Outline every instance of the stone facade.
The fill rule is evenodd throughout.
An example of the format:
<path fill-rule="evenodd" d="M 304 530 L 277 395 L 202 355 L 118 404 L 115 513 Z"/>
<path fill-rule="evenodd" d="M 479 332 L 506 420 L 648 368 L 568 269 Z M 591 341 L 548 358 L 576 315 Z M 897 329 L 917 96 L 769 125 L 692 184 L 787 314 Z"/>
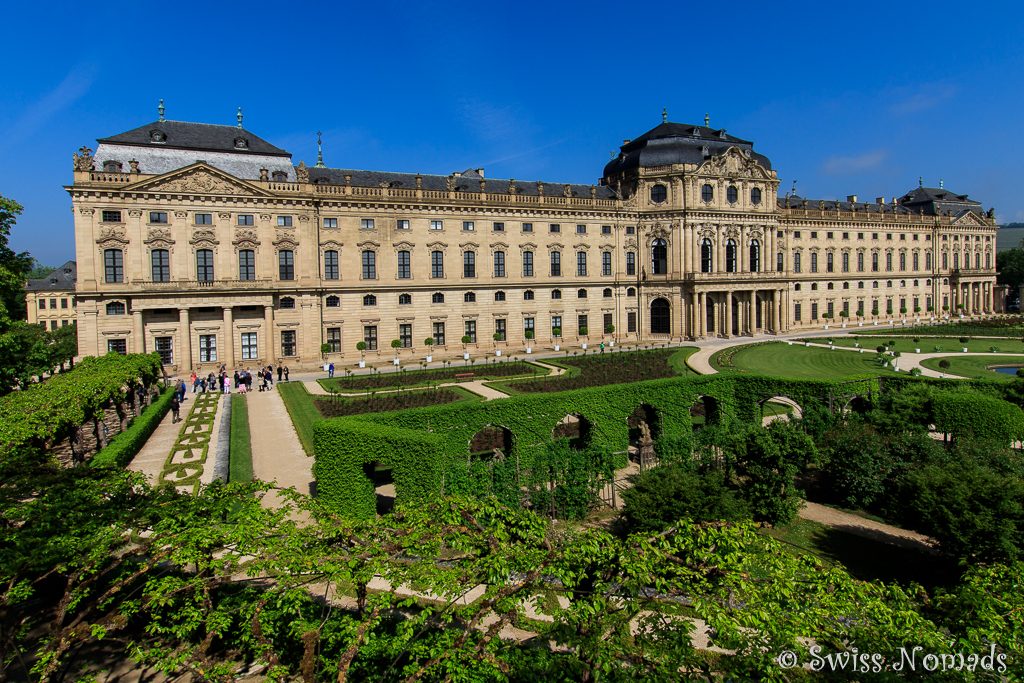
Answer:
<path fill-rule="evenodd" d="M 27 281 L 25 289 L 27 321 L 33 324 L 39 324 L 48 330 L 54 330 L 60 327 L 73 324 L 77 317 L 77 305 L 75 290 L 76 265 L 73 260 L 49 273 L 46 277 Z"/>
<path fill-rule="evenodd" d="M 367 360 L 394 358 L 391 342 L 398 339 L 405 360 L 486 353 L 614 341 L 639 342 L 769 334 L 833 323 L 868 324 L 957 312 L 972 314 L 993 312 L 996 225 L 977 203 L 941 189 L 920 188 L 898 200 L 828 202 L 778 195 L 778 175 L 750 143 L 711 128 L 665 123 L 632 143 L 606 169 L 600 185 L 589 186 L 486 179 L 481 168 L 447 176 L 375 173 L 299 165 L 275 181 L 264 167 L 240 177 L 232 173 L 255 164 L 217 160 L 246 150 L 220 149 L 200 136 L 188 140 L 196 149 L 167 153 L 123 136 L 101 140 L 95 158 L 85 147 L 77 157 L 71 195 L 75 219 L 80 353 L 159 351 L 176 370 L 285 364 L 295 369 L 323 364 L 322 343 L 332 348 L 326 357 L 340 364 L 360 360 L 357 341 L 367 342 Z M 152 174 L 136 160 L 157 158 L 181 160 L 181 168 Z M 133 161 L 132 172 L 97 171 L 108 157 Z M 152 131 L 153 145 L 173 143 L 173 138 Z M 658 165 L 644 162 L 652 149 Z"/>

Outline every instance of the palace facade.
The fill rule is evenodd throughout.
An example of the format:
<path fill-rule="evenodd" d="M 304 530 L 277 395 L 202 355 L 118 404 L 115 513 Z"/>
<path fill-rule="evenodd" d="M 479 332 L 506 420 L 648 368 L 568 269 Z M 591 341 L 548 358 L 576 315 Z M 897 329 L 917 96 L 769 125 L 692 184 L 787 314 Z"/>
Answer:
<path fill-rule="evenodd" d="M 27 322 L 34 324 L 39 324 L 50 331 L 75 323 L 77 318 L 77 304 L 75 296 L 77 267 L 75 261 L 69 261 L 55 269 L 42 278 L 26 280 L 25 291 Z"/>
<path fill-rule="evenodd" d="M 444 176 L 328 168 L 320 158 L 311 168 L 241 126 L 235 127 L 160 120 L 100 141 L 95 154 L 84 146 L 75 156 L 71 196 L 75 220 L 79 343 L 82 355 L 157 351 L 177 370 L 284 363 L 296 368 L 370 357 L 415 359 L 550 347 L 607 341 L 641 342 L 771 334 L 832 324 L 865 325 L 957 313 L 994 312 L 996 228 L 992 212 L 964 195 L 922 185 L 895 199 L 831 201 L 779 195 L 779 179 L 768 158 L 754 151 L 752 143 L 708 126 L 666 122 L 623 144 L 597 185 L 584 185 L 487 178 L 482 168 Z"/>

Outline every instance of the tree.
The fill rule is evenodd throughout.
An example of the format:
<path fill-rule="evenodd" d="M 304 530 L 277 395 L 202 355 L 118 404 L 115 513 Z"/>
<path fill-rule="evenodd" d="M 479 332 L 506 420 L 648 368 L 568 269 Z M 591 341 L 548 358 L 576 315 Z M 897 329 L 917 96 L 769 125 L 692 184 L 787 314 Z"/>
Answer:
<path fill-rule="evenodd" d="M 62 326 L 48 333 L 48 341 L 50 349 L 50 367 L 61 368 L 67 363 L 72 369 L 74 366 L 74 359 L 78 354 L 77 322 L 70 325 Z"/>
<path fill-rule="evenodd" d="M 1024 247 L 1020 246 L 1014 248 L 996 252 L 997 283 L 1009 285 L 1012 298 L 1024 282 Z"/>
<path fill-rule="evenodd" d="M 623 529 L 626 533 L 640 532 L 658 532 L 670 527 L 684 519 L 700 522 L 719 520 L 740 521 L 751 517 L 749 507 L 741 496 L 727 486 L 723 472 L 712 470 L 700 473 L 689 463 L 674 463 L 653 468 L 631 477 L 631 487 L 622 492 L 624 503 L 621 520 Z"/>
<path fill-rule="evenodd" d="M 34 265 L 34 260 L 27 252 L 15 253 L 9 246 L 10 237 L 18 216 L 22 213 L 23 207 L 16 201 L 0 196 L 0 305 L 6 310 L 6 316 L 0 313 L 0 333 L 6 329 L 2 319 L 20 320 L 25 318 L 24 280 Z M 0 365 L 5 360 L 0 355 Z"/>
<path fill-rule="evenodd" d="M 48 342 L 48 334 L 40 325 L 30 324 L 24 321 L 16 321 L 11 324 L 6 331 L 0 334 L 0 397 L 17 387 L 25 387 L 35 377 L 51 371 L 57 364 Z"/>

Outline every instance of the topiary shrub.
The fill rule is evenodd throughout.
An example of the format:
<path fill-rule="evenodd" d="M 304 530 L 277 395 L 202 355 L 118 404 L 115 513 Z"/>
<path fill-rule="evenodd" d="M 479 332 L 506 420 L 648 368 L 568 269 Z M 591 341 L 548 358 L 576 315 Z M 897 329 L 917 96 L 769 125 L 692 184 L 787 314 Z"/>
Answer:
<path fill-rule="evenodd" d="M 751 515 L 749 506 L 743 498 L 727 486 L 724 474 L 719 471 L 697 472 L 691 463 L 677 463 L 653 468 L 631 478 L 632 486 L 623 492 L 624 505 L 620 521 L 623 533 L 663 531 L 683 518 L 698 522 L 721 520 L 734 521 L 749 519 Z"/>
<path fill-rule="evenodd" d="M 950 366 L 950 361 L 946 359 L 941 359 L 938 364 L 938 366 L 942 369 L 948 369 Z"/>

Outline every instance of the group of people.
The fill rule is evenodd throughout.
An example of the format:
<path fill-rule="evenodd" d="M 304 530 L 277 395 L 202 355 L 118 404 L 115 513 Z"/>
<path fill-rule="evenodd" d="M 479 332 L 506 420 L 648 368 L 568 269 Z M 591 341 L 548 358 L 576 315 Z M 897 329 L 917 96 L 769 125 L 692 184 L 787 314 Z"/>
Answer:
<path fill-rule="evenodd" d="M 235 390 L 241 393 L 251 392 L 255 376 L 260 392 L 273 389 L 275 368 L 271 365 L 259 368 L 254 372 L 249 369 L 235 370 L 231 377 L 223 364 L 217 373 L 211 372 L 204 377 L 193 371 L 189 379 L 194 393 L 221 392 L 226 394 L 230 393 L 233 385 Z M 172 422 L 178 423 L 181 404 L 186 400 L 187 386 L 185 380 L 175 380 L 175 392 L 171 400 Z M 276 367 L 277 381 L 289 381 L 290 369 L 286 366 Z"/>

